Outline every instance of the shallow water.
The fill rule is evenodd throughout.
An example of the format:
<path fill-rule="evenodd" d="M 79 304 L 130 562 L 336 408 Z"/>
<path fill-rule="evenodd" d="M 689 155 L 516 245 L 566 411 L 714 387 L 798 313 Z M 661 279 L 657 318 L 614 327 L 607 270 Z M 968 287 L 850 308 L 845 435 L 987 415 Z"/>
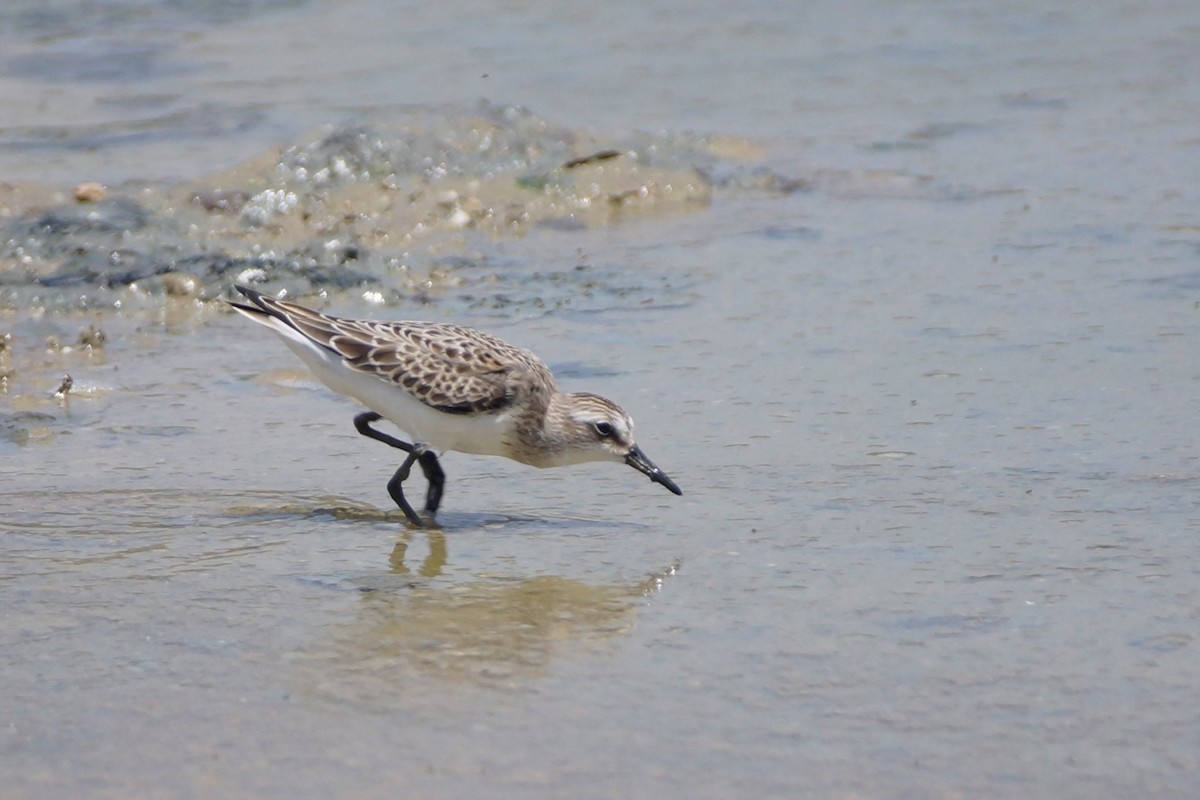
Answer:
<path fill-rule="evenodd" d="M 1171 7 L 870 4 L 793 12 L 748 5 L 736 21 L 715 6 L 508 10 L 501 25 L 437 6 L 407 9 L 401 26 L 367 25 L 391 11 L 367 3 L 251 5 L 235 20 L 149 5 L 140 29 L 56 7 L 83 29 L 9 26 L 5 92 L 43 115 L 0 125 L 0 166 L 26 183 L 6 195 L 7 260 L 0 275 L 0 397 L 1 782 L 6 797 L 236 795 L 305 797 L 926 796 L 1183 797 L 1200 789 L 1200 724 L 1195 709 L 1200 511 L 1198 296 L 1196 13 Z M 282 345 L 213 301 L 243 269 L 339 314 L 447 319 L 477 325 L 544 355 L 567 387 L 614 396 L 636 417 L 640 444 L 685 490 L 679 499 L 617 464 L 542 471 L 451 453 L 441 532 L 408 531 L 385 493 L 395 456 L 352 430 L 353 405 L 314 385 Z M 282 156 L 320 140 L 316 125 L 359 126 L 466 142 L 479 129 L 477 97 L 526 105 L 555 122 L 507 139 L 579 156 L 615 144 L 639 157 L 621 177 L 648 184 L 696 165 L 705 202 L 630 205 L 625 214 L 588 216 L 574 195 L 531 181 L 534 155 L 504 179 L 494 161 L 461 168 L 480 185 L 441 205 L 370 205 L 402 190 L 340 186 L 354 219 L 283 214 L 264 223 L 188 204 L 196 193 L 266 186 Z M 94 177 L 147 211 L 136 237 L 93 226 L 28 228 L 49 210 L 76 211 L 69 184 Z M 48 70 L 62 48 L 129 46 L 149 31 L 178 44 L 108 78 Z M 75 280 L 114 236 L 131 264 L 165 265 L 172 247 L 207 259 L 132 281 Z M 530 223 L 511 230 L 452 221 L 470 197 L 528 203 Z M 218 133 L 160 122 L 192 104 L 219 120 L 254 112 Z M 322 243 L 381 229 L 355 260 Z M 416 240 L 409 211 L 442 210 Z M 160 123 L 142 125 L 127 109 L 155 105 Z M 51 396 L 66 372 L 75 380 L 65 399 Z M 221 259 L 278 257 L 225 269 Z M 333 197 L 305 184 L 304 203 Z"/>

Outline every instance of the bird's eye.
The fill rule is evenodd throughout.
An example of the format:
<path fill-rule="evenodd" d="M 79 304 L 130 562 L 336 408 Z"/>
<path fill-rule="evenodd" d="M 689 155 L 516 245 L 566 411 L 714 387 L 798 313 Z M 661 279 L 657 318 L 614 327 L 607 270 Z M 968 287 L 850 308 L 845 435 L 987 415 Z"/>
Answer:
<path fill-rule="evenodd" d="M 598 436 L 602 438 L 610 438 L 613 434 L 613 428 L 611 424 L 607 422 L 598 422 L 593 424 L 593 427 Z"/>

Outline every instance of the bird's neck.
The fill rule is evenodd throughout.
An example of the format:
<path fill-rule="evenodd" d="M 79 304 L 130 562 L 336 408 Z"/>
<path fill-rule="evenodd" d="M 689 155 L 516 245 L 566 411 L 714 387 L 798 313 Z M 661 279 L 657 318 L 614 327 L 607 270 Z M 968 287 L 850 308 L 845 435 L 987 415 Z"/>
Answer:
<path fill-rule="evenodd" d="M 561 449 L 568 407 L 567 396 L 557 391 L 552 391 L 545 394 L 538 403 L 523 403 L 514 419 L 514 430 L 517 439 L 513 444 L 514 459 L 530 465 L 541 467 L 556 466 L 557 462 L 552 455 Z"/>

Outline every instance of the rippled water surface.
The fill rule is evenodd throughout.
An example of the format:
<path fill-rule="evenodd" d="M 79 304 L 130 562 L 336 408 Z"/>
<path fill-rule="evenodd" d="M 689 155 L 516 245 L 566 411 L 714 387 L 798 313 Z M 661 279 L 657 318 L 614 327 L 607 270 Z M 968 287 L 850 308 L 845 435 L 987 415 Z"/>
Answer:
<path fill-rule="evenodd" d="M 61 3 L 8 3 L 1 15 L 0 218 L 0 778 L 4 798 L 97 797 L 1188 797 L 1200 790 L 1199 680 L 1200 558 L 1200 290 L 1198 12 L 1168 4 L 849 3 L 799 9 L 768 3 L 493 7 L 377 3 Z M 317 386 L 281 343 L 222 307 L 234 279 L 348 316 L 440 319 L 475 325 L 544 355 L 565 387 L 611 395 L 635 416 L 640 444 L 685 490 L 678 498 L 619 464 L 544 471 L 451 453 L 440 530 L 410 531 L 384 490 L 396 457 L 353 431 L 354 405 Z"/>

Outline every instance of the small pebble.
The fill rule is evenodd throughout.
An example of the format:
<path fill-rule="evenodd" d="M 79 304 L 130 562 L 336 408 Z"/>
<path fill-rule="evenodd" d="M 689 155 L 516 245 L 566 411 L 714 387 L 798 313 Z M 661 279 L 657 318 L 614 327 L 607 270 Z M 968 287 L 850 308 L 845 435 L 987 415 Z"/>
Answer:
<path fill-rule="evenodd" d="M 163 285 L 166 295 L 180 297 L 191 297 L 196 295 L 199 289 L 199 282 L 194 276 L 183 273 L 167 273 L 163 278 Z"/>
<path fill-rule="evenodd" d="M 104 186 L 97 182 L 85 182 L 79 184 L 74 187 L 73 192 L 74 199 L 78 202 L 82 203 L 91 202 L 97 202 L 103 199 L 106 194 L 106 190 Z"/>
<path fill-rule="evenodd" d="M 191 197 L 191 202 L 208 211 L 231 212 L 239 212 L 250 197 L 246 192 L 237 190 L 213 190 L 204 192 L 198 192 Z"/>
<path fill-rule="evenodd" d="M 103 330 L 93 325 L 89 325 L 86 329 L 81 330 L 77 339 L 78 344 L 94 349 L 101 349 L 107 341 L 107 336 Z"/>

